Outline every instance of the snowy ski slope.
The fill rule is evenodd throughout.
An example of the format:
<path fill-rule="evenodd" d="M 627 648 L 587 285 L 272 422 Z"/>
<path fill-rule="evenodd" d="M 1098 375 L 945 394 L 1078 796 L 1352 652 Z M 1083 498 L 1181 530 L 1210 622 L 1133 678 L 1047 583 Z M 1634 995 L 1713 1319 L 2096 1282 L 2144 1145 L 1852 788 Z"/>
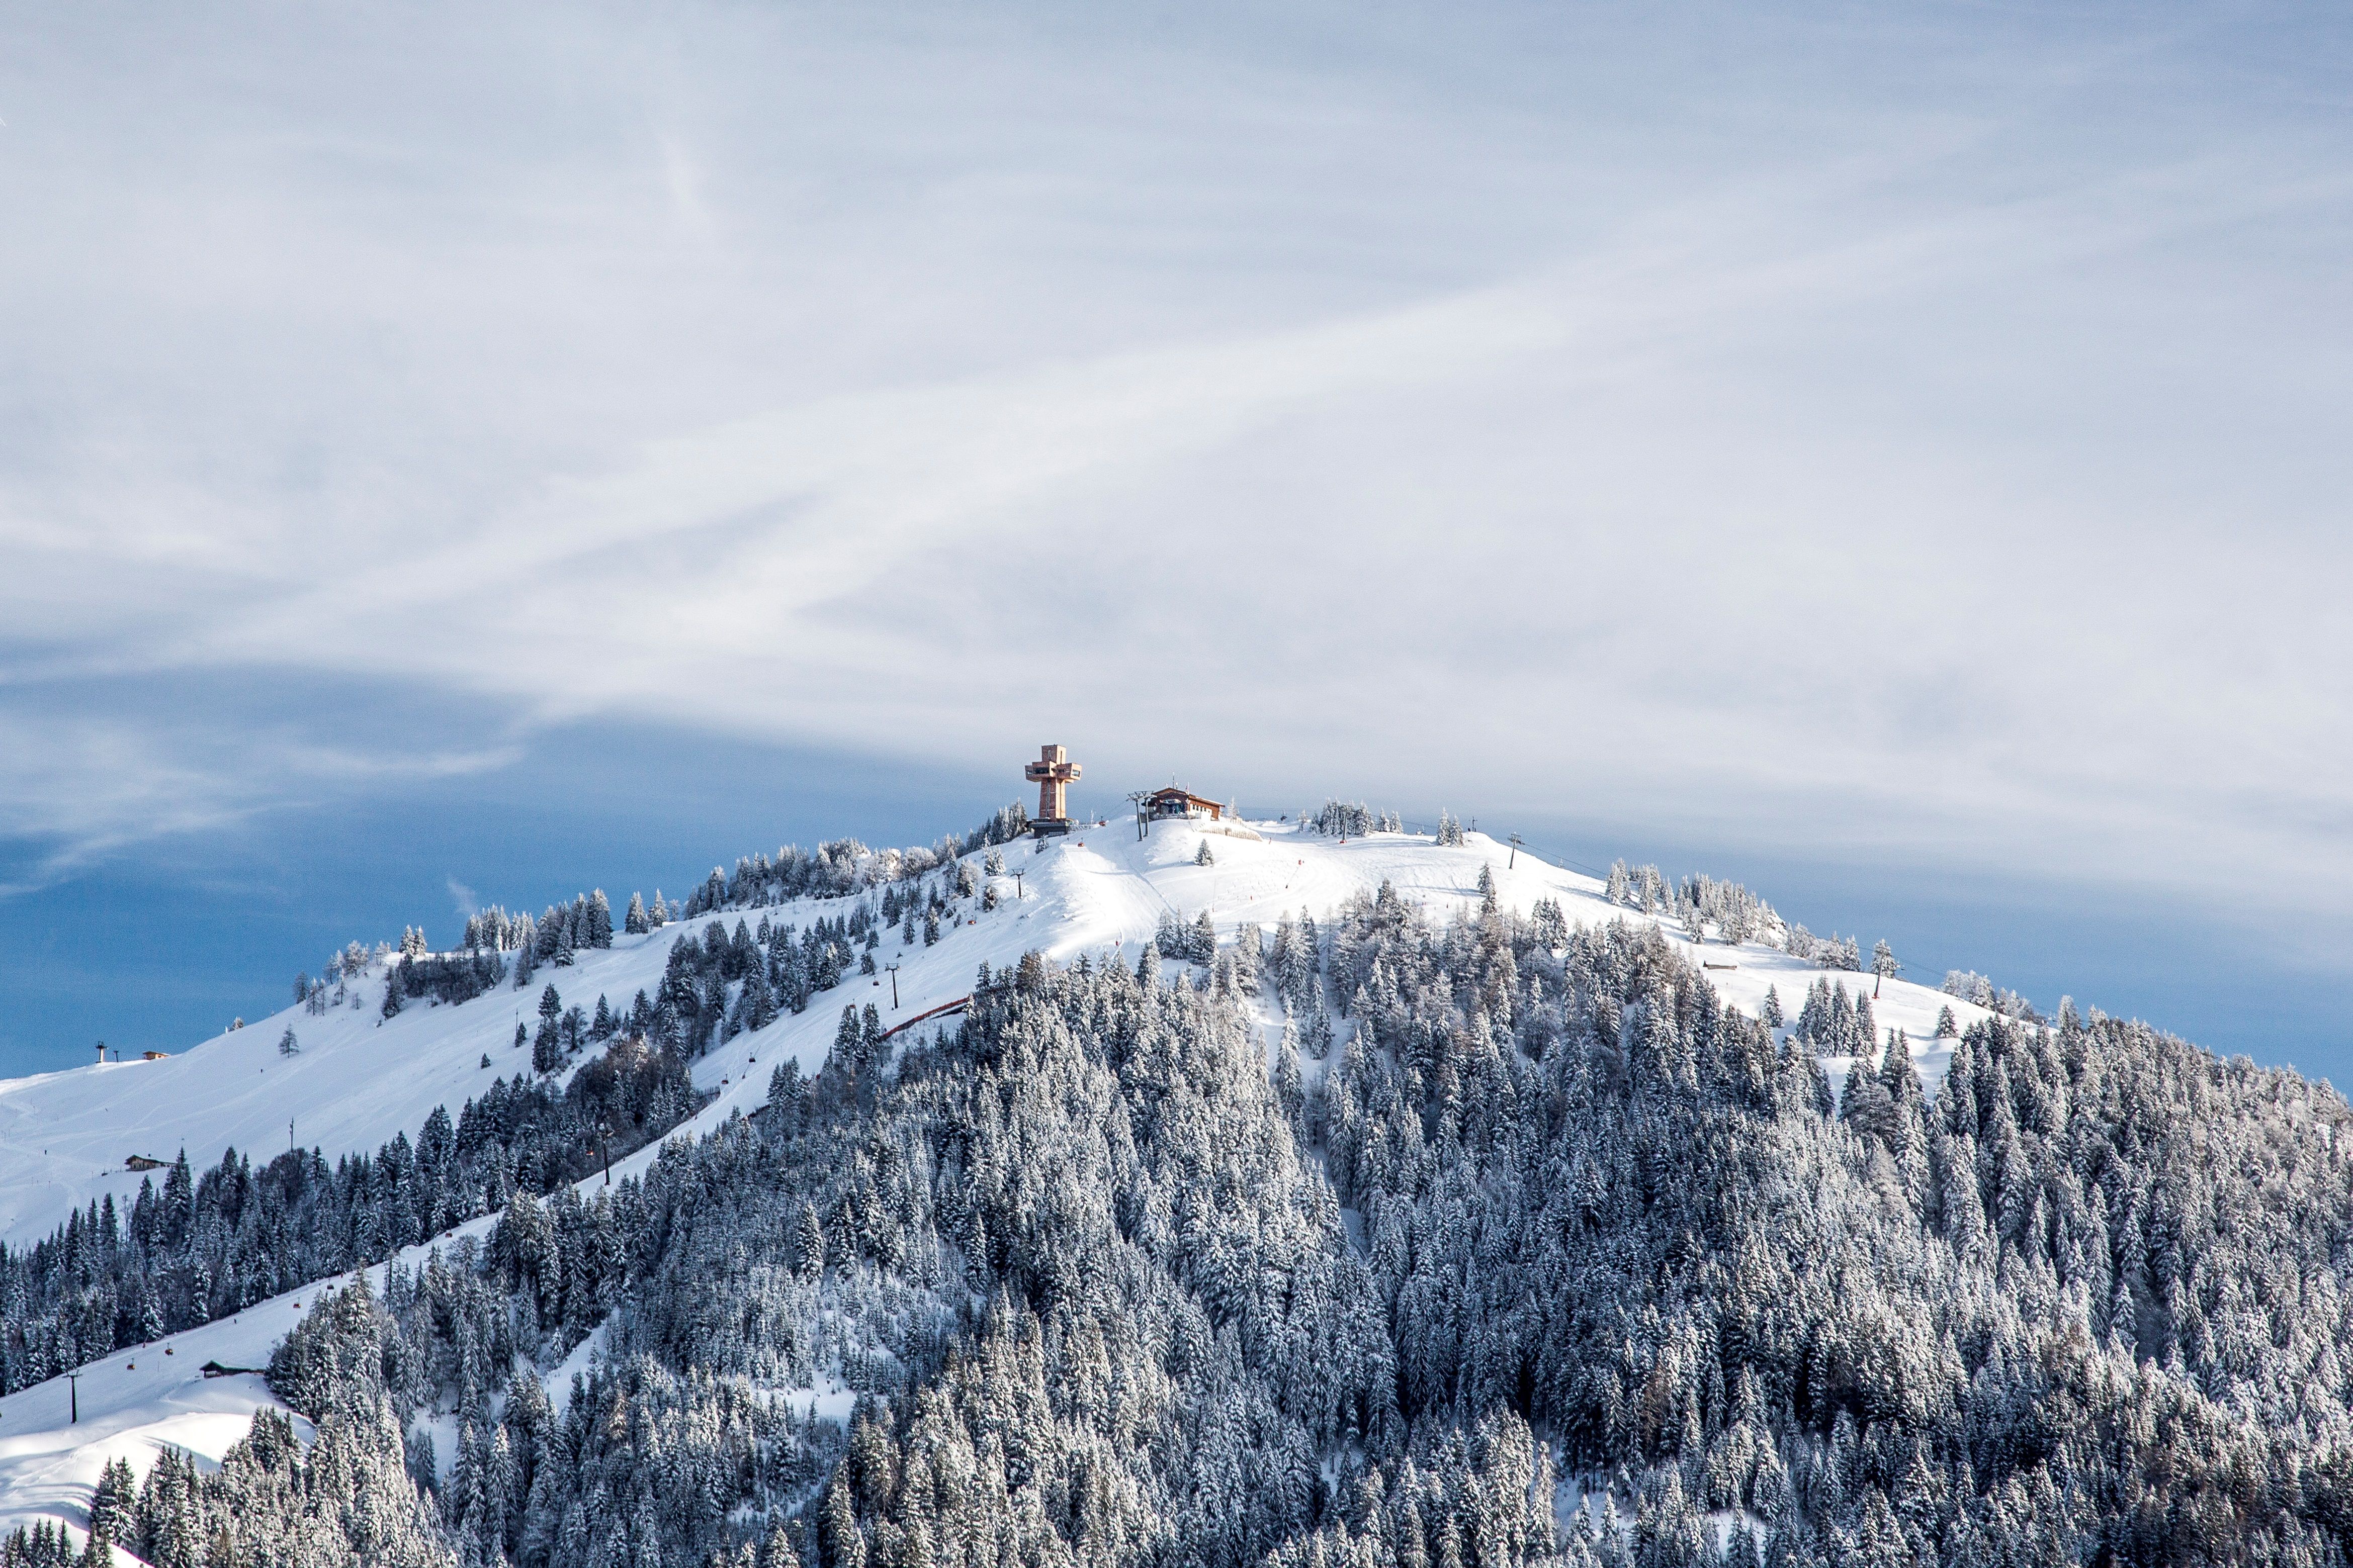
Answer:
<path fill-rule="evenodd" d="M 168 1161 L 183 1148 L 199 1171 L 233 1146 L 262 1161 L 297 1142 L 335 1158 L 416 1131 L 437 1104 L 451 1109 L 529 1064 L 512 1043 L 517 1021 L 533 1025 L 539 987 L 553 981 L 568 1005 L 607 995 L 617 1008 L 658 985 L 672 942 L 758 912 L 726 911 L 580 953 L 572 968 L 542 967 L 524 992 L 504 987 L 456 1007 L 417 1003 L 380 1023 L 381 978 L 357 987 L 363 1005 L 312 1017 L 296 1006 L 161 1061 L 99 1065 L 0 1083 L 0 1241 L 27 1246 L 104 1193 L 127 1203 L 142 1179 L 122 1166 L 132 1153 Z M 1189 921 L 1208 909 L 1223 940 L 1304 909 L 1317 916 L 1387 880 L 1440 921 L 1477 904 L 1480 868 L 1492 867 L 1503 903 L 1524 911 L 1543 897 L 1557 899 L 1572 924 L 1648 919 L 1606 902 L 1599 880 L 1547 864 L 1472 832 L 1461 847 L 1440 847 L 1424 836 L 1377 834 L 1342 842 L 1282 823 L 1248 823 L 1251 837 L 1168 821 L 1140 843 L 1130 824 L 1093 827 L 1060 841 L 1008 846 L 1000 906 L 944 932 L 937 946 L 902 946 L 888 932 L 878 959 L 899 963 L 895 1008 L 889 978 L 851 975 L 801 1013 L 731 1041 L 692 1065 L 694 1082 L 720 1094 L 682 1132 L 701 1132 L 764 1101 L 769 1071 L 789 1055 L 813 1073 L 829 1050 L 842 1005 L 874 1003 L 890 1024 L 969 993 L 979 963 L 1001 968 L 1033 948 L 1057 959 L 1115 951 L 1132 963 L 1166 910 Z M 309 1285 L 237 1315 L 87 1365 L 79 1384 L 81 1423 L 70 1426 L 63 1376 L 0 1400 L 0 1533 L 41 1514 L 82 1524 L 90 1487 L 116 1453 L 142 1470 L 164 1441 L 207 1458 L 222 1453 L 270 1396 L 259 1377 L 201 1378 L 204 1362 L 258 1367 L 315 1292 Z M 1662 926 L 1698 963 L 1737 964 L 1708 974 L 1724 1000 L 1754 1013 L 1772 985 L 1791 1015 L 1817 978 L 1868 986 L 1871 977 L 1824 971 L 1760 945 L 1692 947 L 1674 921 Z M 1874 1005 L 1880 1026 L 1908 1030 L 1924 1082 L 1934 1091 L 1950 1055 L 1931 1041 L 1939 1010 L 1950 1005 L 1965 1026 L 1982 1011 L 1927 987 L 1895 979 Z M 847 900 L 806 900 L 766 910 L 771 921 L 799 924 L 849 908 Z M 276 1043 L 290 1023 L 301 1053 L 281 1058 Z M 651 1147 L 616 1165 L 616 1176 L 646 1165 Z M 1206 837 L 1217 863 L 1193 863 Z M 1825 1060 L 1835 1086 L 1847 1064 Z"/>

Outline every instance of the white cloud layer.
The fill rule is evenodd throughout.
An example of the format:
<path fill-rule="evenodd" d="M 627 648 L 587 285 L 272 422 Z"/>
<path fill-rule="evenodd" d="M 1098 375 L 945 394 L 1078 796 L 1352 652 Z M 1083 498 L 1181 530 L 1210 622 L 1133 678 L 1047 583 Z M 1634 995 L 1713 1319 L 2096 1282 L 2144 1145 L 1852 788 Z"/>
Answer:
<path fill-rule="evenodd" d="M 1713 16 L 1173 12 L 1155 21 L 955 8 L 881 24 L 839 9 L 254 11 L 244 27 L 76 10 L 0 65 L 0 708 L 20 797 L 0 830 L 56 834 L 85 853 L 284 797 L 301 747 L 203 750 L 59 706 L 59 682 L 319 670 L 479 694 L 542 721 L 609 713 L 979 764 L 1064 739 L 1110 776 L 1179 770 L 1245 794 L 1314 785 L 1600 816 L 1766 844 L 2209 892 L 2223 905 L 2332 894 L 2353 868 L 2353 622 L 2346 612 L 2348 137 L 2304 78 L 2337 44 L 2246 13 L 2194 33 L 2059 15 L 1799 23 L 1734 6 Z"/>

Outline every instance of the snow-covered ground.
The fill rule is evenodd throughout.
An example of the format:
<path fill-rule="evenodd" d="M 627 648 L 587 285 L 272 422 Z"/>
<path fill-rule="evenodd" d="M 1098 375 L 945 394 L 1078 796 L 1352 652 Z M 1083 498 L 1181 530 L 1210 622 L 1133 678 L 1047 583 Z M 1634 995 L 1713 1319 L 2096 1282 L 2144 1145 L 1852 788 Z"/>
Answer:
<path fill-rule="evenodd" d="M 164 1445 L 214 1460 L 248 1433 L 255 1411 L 276 1404 L 258 1373 L 207 1378 L 199 1370 L 209 1361 L 229 1367 L 260 1367 L 314 1293 L 307 1287 L 211 1324 L 90 1363 L 78 1373 L 78 1394 L 62 1375 L 0 1400 L 0 1535 L 44 1517 L 84 1528 L 93 1490 L 106 1464 L 121 1456 L 142 1476 Z M 308 1438 L 308 1423 L 297 1416 L 297 1430 Z M 69 1419 L 78 1396 L 79 1421 Z"/>
<path fill-rule="evenodd" d="M 747 914 L 732 910 L 582 952 L 571 968 L 541 967 L 525 991 L 502 988 L 456 1007 L 416 1004 L 379 1023 L 380 982 L 360 987 L 362 1005 L 312 1016 L 297 1006 L 157 1062 L 108 1064 L 0 1082 L 0 1242 L 26 1246 L 104 1193 L 128 1202 L 142 1179 L 123 1166 L 134 1153 L 168 1161 L 184 1148 L 199 1171 L 232 1146 L 265 1160 L 296 1142 L 335 1158 L 417 1131 L 436 1104 L 450 1108 L 529 1065 L 513 1042 L 516 1023 L 533 1024 L 540 986 L 552 981 L 568 1005 L 607 995 L 617 1009 L 658 986 L 670 943 L 717 919 L 732 927 Z M 898 964 L 895 1006 L 890 976 L 850 976 L 800 1014 L 732 1041 L 693 1064 L 694 1081 L 719 1095 L 685 1130 L 699 1132 L 764 1101 L 769 1071 L 789 1055 L 813 1073 L 830 1048 L 841 1005 L 874 1003 L 889 1024 L 970 993 L 978 964 L 1003 967 L 1032 949 L 1059 960 L 1116 950 L 1131 963 L 1167 910 L 1189 921 L 1208 909 L 1223 938 L 1305 910 L 1318 916 L 1386 879 L 1440 920 L 1476 905 L 1480 868 L 1492 868 L 1503 903 L 1521 910 L 1553 897 L 1574 925 L 1643 918 L 1605 901 L 1602 883 L 1472 832 L 1461 847 L 1439 847 L 1427 837 L 1385 834 L 1335 841 L 1283 823 L 1249 823 L 1249 837 L 1170 821 L 1141 841 L 1128 823 L 1085 829 L 1065 839 L 1008 846 L 999 908 L 943 932 L 937 946 L 903 946 L 888 932 L 878 959 Z M 315 1292 L 308 1286 L 219 1322 L 90 1364 L 81 1378 L 81 1424 L 68 1426 L 68 1385 L 62 1377 L 0 1400 L 0 1531 L 39 1513 L 79 1522 L 100 1467 L 118 1451 L 142 1470 L 163 1441 L 216 1458 L 269 1395 L 259 1377 L 202 1379 L 205 1361 L 259 1367 Z M 1724 999 L 1754 1013 L 1771 985 L 1792 1017 L 1812 983 L 1825 976 L 1868 989 L 1870 977 L 1823 971 L 1762 945 L 1693 947 L 1672 920 L 1661 922 L 1695 963 L 1733 964 L 1708 974 Z M 1874 1007 L 1880 1026 L 1908 1030 L 1923 1078 L 1933 1090 L 1949 1057 L 1931 1041 L 1939 1010 L 1949 1005 L 1965 1026 L 1981 1011 L 1922 985 L 1890 980 Z M 766 910 L 771 921 L 802 924 L 849 907 L 839 900 Z M 301 1052 L 281 1058 L 277 1042 L 290 1024 Z M 650 1148 L 617 1165 L 616 1176 L 650 1162 Z M 1206 837 L 1216 864 L 1194 864 Z M 1845 1063 L 1826 1061 L 1835 1084 Z"/>

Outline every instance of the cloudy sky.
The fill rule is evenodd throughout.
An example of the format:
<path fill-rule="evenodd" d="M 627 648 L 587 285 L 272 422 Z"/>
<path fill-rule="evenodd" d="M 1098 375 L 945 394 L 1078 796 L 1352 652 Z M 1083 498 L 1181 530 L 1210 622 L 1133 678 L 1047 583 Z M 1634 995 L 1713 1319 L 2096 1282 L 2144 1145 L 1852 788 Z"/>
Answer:
<path fill-rule="evenodd" d="M 1935 959 L 2064 986 L 2231 1047 L 2348 1076 L 2353 1042 L 2333 1014 L 2353 939 L 2352 579 L 2348 25 L 2326 8 L 1296 6 L 140 7 L 18 12 L 0 89 L 0 1069 L 266 1005 L 311 949 L 492 897 L 528 902 L 833 830 L 924 839 L 1012 796 L 1018 756 L 1049 736 L 1073 745 L 1109 796 L 1172 773 L 1276 810 L 1332 792 L 1529 826 L 1588 854 L 1648 851 L 1810 889 L 1810 924 L 1895 926 Z"/>

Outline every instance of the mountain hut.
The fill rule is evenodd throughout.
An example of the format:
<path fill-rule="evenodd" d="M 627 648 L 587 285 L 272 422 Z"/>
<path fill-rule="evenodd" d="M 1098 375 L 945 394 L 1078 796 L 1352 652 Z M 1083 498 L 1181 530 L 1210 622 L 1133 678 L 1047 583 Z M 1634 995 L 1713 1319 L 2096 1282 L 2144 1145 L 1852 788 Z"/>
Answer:
<path fill-rule="evenodd" d="M 1150 820 L 1178 819 L 1205 817 L 1214 822 L 1222 818 L 1225 809 L 1222 804 L 1193 794 L 1175 784 L 1146 794 L 1142 802 L 1144 815 Z"/>

